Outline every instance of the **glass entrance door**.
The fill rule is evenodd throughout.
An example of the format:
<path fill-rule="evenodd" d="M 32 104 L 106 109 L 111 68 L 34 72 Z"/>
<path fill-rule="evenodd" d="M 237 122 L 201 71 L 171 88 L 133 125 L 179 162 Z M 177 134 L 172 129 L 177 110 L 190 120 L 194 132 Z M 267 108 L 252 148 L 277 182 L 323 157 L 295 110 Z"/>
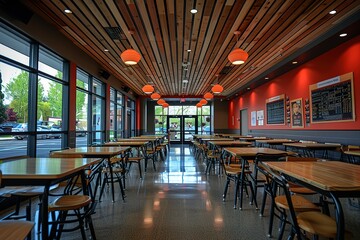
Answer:
<path fill-rule="evenodd" d="M 182 121 L 181 117 L 168 117 L 168 125 L 167 123 L 169 134 L 170 132 L 170 141 L 173 143 L 180 143 L 181 141 L 182 135 L 181 126 Z"/>
<path fill-rule="evenodd" d="M 183 142 L 188 142 L 192 140 L 193 138 L 192 134 L 196 134 L 197 124 L 196 117 L 184 116 L 183 115 L 184 131 L 184 137 Z"/>
<path fill-rule="evenodd" d="M 170 132 L 170 139 L 171 143 L 182 143 L 187 142 L 192 140 L 192 135 L 197 133 L 197 121 L 196 117 L 188 116 L 169 116 L 168 119 L 168 125 L 167 123 L 169 134 Z"/>

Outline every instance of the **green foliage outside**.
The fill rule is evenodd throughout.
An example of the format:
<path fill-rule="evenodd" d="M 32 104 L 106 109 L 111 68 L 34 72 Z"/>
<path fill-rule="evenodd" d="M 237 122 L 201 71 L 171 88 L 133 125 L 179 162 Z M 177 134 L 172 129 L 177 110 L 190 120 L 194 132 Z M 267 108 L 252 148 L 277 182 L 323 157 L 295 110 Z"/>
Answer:
<path fill-rule="evenodd" d="M 16 112 L 17 122 L 28 122 L 28 111 L 29 73 L 23 70 L 19 75 L 12 79 L 9 83 L 5 85 L 4 92 L 12 99 L 8 107 L 13 109 L 13 112 Z M 50 83 L 49 89 L 47 97 L 45 97 L 44 88 L 39 79 L 38 84 L 38 94 L 37 115 L 37 119 L 46 121 L 51 117 L 62 118 L 62 109 L 63 101 L 62 97 L 63 89 L 63 85 L 57 82 L 49 81 Z M 82 111 L 85 101 L 86 94 L 82 92 L 79 92 L 76 97 L 76 114 L 77 118 L 82 118 Z M 0 111 L 0 123 L 7 121 L 6 108 L 3 104 L 4 95 L 1 92 Z M 57 78 L 62 79 L 62 73 L 58 72 L 56 75 Z"/>

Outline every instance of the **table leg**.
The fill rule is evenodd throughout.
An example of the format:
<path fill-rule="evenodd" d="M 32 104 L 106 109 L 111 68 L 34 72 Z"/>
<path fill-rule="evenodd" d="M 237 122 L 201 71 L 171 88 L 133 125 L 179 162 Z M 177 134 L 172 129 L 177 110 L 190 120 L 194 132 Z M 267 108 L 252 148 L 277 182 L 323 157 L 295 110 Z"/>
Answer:
<path fill-rule="evenodd" d="M 115 202 L 114 197 L 114 187 L 113 174 L 113 170 L 111 164 L 111 159 L 109 156 L 108 161 L 108 162 L 110 173 L 111 186 L 112 196 L 112 202 Z"/>
<path fill-rule="evenodd" d="M 340 200 L 332 193 L 330 193 L 335 205 L 335 212 L 337 228 L 337 235 L 336 239 L 344 239 L 345 227 L 344 219 L 344 215 Z"/>
<path fill-rule="evenodd" d="M 49 238 L 48 214 L 48 203 L 49 199 L 48 198 L 49 194 L 49 190 L 50 186 L 48 183 L 44 188 L 44 193 L 42 197 L 41 217 L 41 231 L 42 239 L 44 239 L 44 240 Z M 40 224 L 39 222 L 38 224 Z"/>

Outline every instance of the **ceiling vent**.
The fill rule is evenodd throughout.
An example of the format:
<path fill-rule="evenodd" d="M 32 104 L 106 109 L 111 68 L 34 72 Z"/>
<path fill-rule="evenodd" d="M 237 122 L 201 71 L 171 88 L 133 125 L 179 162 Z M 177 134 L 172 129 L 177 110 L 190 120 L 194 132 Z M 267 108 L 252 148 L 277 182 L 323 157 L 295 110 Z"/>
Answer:
<path fill-rule="evenodd" d="M 225 66 L 220 72 L 221 75 L 226 75 L 227 74 L 232 70 L 233 66 Z"/>
<path fill-rule="evenodd" d="M 105 31 L 107 32 L 111 39 L 116 40 L 125 40 L 127 39 L 124 33 L 120 27 L 105 27 Z"/>

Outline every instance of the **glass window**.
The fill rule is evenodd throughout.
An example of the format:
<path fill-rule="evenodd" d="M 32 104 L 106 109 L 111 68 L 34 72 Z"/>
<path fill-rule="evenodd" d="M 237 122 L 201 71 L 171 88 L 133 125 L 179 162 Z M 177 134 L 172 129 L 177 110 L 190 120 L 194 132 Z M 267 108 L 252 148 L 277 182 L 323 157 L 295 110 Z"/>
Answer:
<path fill-rule="evenodd" d="M 43 47 L 40 46 L 39 52 L 39 56 L 38 69 L 43 72 L 59 79 L 63 79 L 64 60 L 55 54 L 48 50 Z"/>
<path fill-rule="evenodd" d="M 196 106 L 183 106 L 183 115 L 196 115 Z"/>
<path fill-rule="evenodd" d="M 103 123 L 102 104 L 102 99 L 96 96 L 92 96 L 92 114 L 93 118 L 92 119 L 93 121 L 92 126 L 93 124 L 92 130 L 94 131 L 98 131 L 103 130 L 102 123 Z"/>
<path fill-rule="evenodd" d="M 115 100 L 116 92 L 114 88 L 110 88 L 110 101 L 115 102 Z"/>
<path fill-rule="evenodd" d="M 182 115 L 182 106 L 169 106 L 168 109 L 169 109 L 168 112 L 169 110 L 169 115 Z"/>
<path fill-rule="evenodd" d="M 123 96 L 119 91 L 117 94 L 117 104 L 119 105 L 123 105 Z"/>
<path fill-rule="evenodd" d="M 44 77 L 40 76 L 38 80 L 38 93 L 37 114 L 37 118 L 38 122 L 37 125 L 46 126 L 48 129 L 48 131 L 55 131 L 53 132 L 61 131 L 62 116 L 63 102 L 62 98 L 63 94 L 63 85 L 57 82 L 51 80 Z M 54 135 L 49 135 L 49 137 L 60 138 L 58 133 L 54 133 Z"/>
<path fill-rule="evenodd" d="M 30 46 L 29 40 L 23 37 L 21 37 L 13 32 L 7 29 L 1 23 L 0 25 L 0 53 L 1 55 L 28 66 L 29 66 Z"/>
<path fill-rule="evenodd" d="M 88 128 L 88 105 L 89 107 L 88 100 L 88 93 L 84 92 L 83 90 L 77 89 L 76 94 L 76 146 L 79 147 L 87 146 L 88 144 L 87 132 Z"/>
<path fill-rule="evenodd" d="M 104 85 L 100 80 L 94 79 L 93 82 L 93 90 L 92 92 L 100 96 L 104 96 L 104 89 L 103 85 Z"/>
<path fill-rule="evenodd" d="M 1 85 L 2 91 L 4 94 L 3 104 L 7 106 L 7 111 L 12 111 L 12 116 L 9 120 L 14 122 L 21 123 L 28 123 L 28 104 L 29 82 L 29 73 L 25 71 L 0 62 L 0 70 L 2 82 Z"/>
<path fill-rule="evenodd" d="M 116 138 L 115 133 L 115 104 L 112 102 L 110 102 L 110 135 L 109 133 L 110 140 L 114 140 L 112 139 Z"/>
<path fill-rule="evenodd" d="M 202 115 L 210 115 L 210 106 L 204 106 L 200 109 L 202 109 Z"/>
<path fill-rule="evenodd" d="M 76 86 L 80 88 L 85 90 L 89 90 L 89 75 L 83 71 L 79 69 L 77 69 L 76 84 Z"/>
<path fill-rule="evenodd" d="M 120 106 L 118 106 L 117 109 L 117 138 L 122 138 L 123 136 L 123 108 Z"/>

